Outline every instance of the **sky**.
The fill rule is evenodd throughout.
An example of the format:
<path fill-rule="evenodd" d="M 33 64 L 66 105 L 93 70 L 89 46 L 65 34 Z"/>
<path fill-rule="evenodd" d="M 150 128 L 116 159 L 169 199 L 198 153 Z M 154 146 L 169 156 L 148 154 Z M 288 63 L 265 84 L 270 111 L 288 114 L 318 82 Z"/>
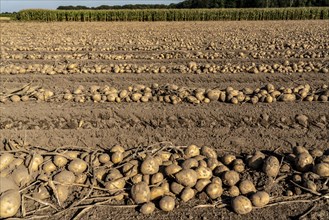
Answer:
<path fill-rule="evenodd" d="M 96 7 L 102 5 L 114 5 L 137 4 L 165 4 L 178 3 L 184 0 L 124 0 L 126 1 L 118 0 L 0 0 L 0 12 L 16 12 L 23 9 L 34 8 L 56 9 L 58 6 L 62 6 L 73 5 L 73 6 L 80 5 L 91 7 Z"/>

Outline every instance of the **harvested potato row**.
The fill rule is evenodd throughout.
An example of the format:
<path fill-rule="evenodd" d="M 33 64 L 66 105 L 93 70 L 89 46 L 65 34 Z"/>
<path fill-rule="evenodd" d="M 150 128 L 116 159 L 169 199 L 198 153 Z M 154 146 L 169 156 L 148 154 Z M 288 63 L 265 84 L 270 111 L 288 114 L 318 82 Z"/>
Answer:
<path fill-rule="evenodd" d="M 72 91 L 68 90 L 60 92 L 56 94 L 50 90 L 42 88 L 30 86 L 26 86 L 10 93 L 6 92 L 0 93 L 0 102 L 4 103 L 8 101 L 15 102 L 35 100 L 40 101 L 51 101 L 55 102 L 66 101 L 73 101 L 78 103 L 82 103 L 90 101 L 97 103 L 112 102 L 120 103 L 121 102 L 159 102 L 175 104 L 185 102 L 193 104 L 216 102 L 223 102 L 235 104 L 244 103 L 250 103 L 255 104 L 259 102 L 268 103 L 272 103 L 277 101 L 282 102 L 307 101 L 310 102 L 314 101 L 327 102 L 329 98 L 329 89 L 327 85 L 323 85 L 319 87 L 312 87 L 308 84 L 291 87 L 276 87 L 272 84 L 268 84 L 262 87 L 254 89 L 250 88 L 244 88 L 240 90 L 229 87 L 225 89 L 213 88 L 194 88 L 180 87 L 173 84 L 161 85 L 155 83 L 150 86 L 142 85 L 138 85 L 130 86 L 125 89 L 118 89 L 107 85 L 103 86 L 94 85 L 87 89 L 81 85 Z"/>
<path fill-rule="evenodd" d="M 270 202 L 271 186 L 264 184 L 264 178 L 271 180 L 282 176 L 288 180 L 291 186 L 285 190 L 287 195 L 301 194 L 301 189 L 317 195 L 328 192 L 327 179 L 329 175 L 329 154 L 318 149 L 309 150 L 301 146 L 296 146 L 291 153 L 282 158 L 257 151 L 253 154 L 244 156 L 229 154 L 220 155 L 212 148 L 208 146 L 199 147 L 195 145 L 183 146 L 171 146 L 159 144 L 155 149 L 134 148 L 127 150 L 120 145 L 116 145 L 106 150 L 86 150 L 82 148 L 66 149 L 51 151 L 30 146 L 31 150 L 12 153 L 10 145 L 6 147 L 6 151 L 0 151 L 0 202 L 0 218 L 16 216 L 21 204 L 21 196 L 32 197 L 34 202 L 40 200 L 50 202 L 57 201 L 57 205 L 64 210 L 71 196 L 80 187 L 92 187 L 114 197 L 118 201 L 131 201 L 140 206 L 140 212 L 144 214 L 151 214 L 158 207 L 165 212 L 172 211 L 179 201 L 184 202 L 195 199 L 198 194 L 204 193 L 212 200 L 220 199 L 224 195 L 230 197 L 232 209 L 239 214 L 246 214 L 252 211 L 254 207 L 264 207 Z M 300 186 L 293 192 L 290 187 Z M 95 196 L 90 192 L 89 197 Z M 87 196 L 81 193 L 80 197 Z M 40 184 L 35 184 L 36 180 Z"/>
<path fill-rule="evenodd" d="M 214 62 L 210 63 L 190 61 L 183 62 L 180 64 L 152 63 L 143 64 L 137 63 L 121 63 L 115 64 L 113 63 L 108 65 L 104 64 L 82 64 L 75 61 L 68 64 L 57 65 L 49 64 L 7 64 L 0 67 L 1 74 L 31 74 L 38 73 L 50 75 L 61 74 L 114 74 L 133 73 L 138 74 L 142 73 L 159 74 L 167 73 L 188 74 L 215 74 L 238 73 L 249 73 L 253 74 L 266 73 L 282 73 L 286 74 L 315 72 L 324 73 L 328 73 L 328 66 L 326 62 L 318 61 L 306 61 L 292 62 L 287 59 L 280 62 L 263 63 L 257 64 L 246 59 L 246 61 L 235 63 L 226 62 L 222 63 Z"/>
<path fill-rule="evenodd" d="M 211 60 L 218 59 L 240 59 L 244 60 L 253 59 L 280 59 L 284 58 L 286 59 L 297 58 L 301 59 L 320 58 L 329 58 L 329 52 L 326 50 L 310 50 L 301 48 L 299 49 L 290 49 L 282 51 L 272 50 L 260 50 L 254 51 L 250 50 L 234 51 L 201 51 L 191 52 L 183 51 L 185 52 L 178 51 L 146 53 L 141 52 L 135 53 L 119 53 L 115 54 L 107 52 L 96 52 L 84 53 L 80 52 L 66 53 L 61 52 L 45 53 L 19 52 L 21 53 L 5 51 L 0 54 L 0 58 L 4 60 L 8 59 L 11 60 L 78 60 L 132 60 L 141 59 L 148 60 L 193 59 Z"/>
<path fill-rule="evenodd" d="M 42 51 L 68 51 L 79 52 L 87 54 L 96 51 L 150 51 L 155 52 L 160 51 L 198 51 L 202 50 L 211 51 L 220 51 L 251 50 L 255 52 L 260 51 L 268 51 L 311 50 L 328 49 L 328 30 L 326 21 L 320 21 L 309 21 L 301 23 L 292 21 L 286 23 L 278 22 L 271 23 L 270 27 L 267 23 L 260 23 L 257 27 L 251 23 L 243 23 L 242 28 L 240 23 L 235 23 L 215 25 L 211 22 L 207 23 L 196 22 L 193 26 L 179 23 L 175 24 L 166 24 L 162 23 L 152 24 L 138 24 L 132 23 L 124 26 L 116 25 L 109 27 L 105 25 L 101 26 L 87 23 L 79 24 L 79 28 L 73 30 L 73 25 L 69 24 L 54 26 L 54 32 L 49 32 L 47 24 L 39 25 L 29 25 L 30 31 L 24 32 L 20 26 L 15 24 L 3 25 L 4 30 L 2 35 L 3 39 L 1 46 L 2 51 L 31 51 L 35 53 Z M 71 35 L 67 35 L 67 29 L 72 29 Z M 266 38 L 263 31 L 266 27 Z M 32 31 L 38 28 L 38 32 Z M 53 37 L 55 32 L 57 37 Z M 209 34 L 210 29 L 212 34 Z"/>

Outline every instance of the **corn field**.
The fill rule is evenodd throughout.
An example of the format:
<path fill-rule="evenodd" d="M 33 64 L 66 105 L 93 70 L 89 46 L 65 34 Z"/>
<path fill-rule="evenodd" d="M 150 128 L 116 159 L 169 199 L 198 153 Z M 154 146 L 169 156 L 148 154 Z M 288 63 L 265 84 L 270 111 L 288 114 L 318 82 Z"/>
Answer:
<path fill-rule="evenodd" d="M 45 10 L 33 9 L 20 11 L 16 16 L 16 20 L 23 21 L 43 21 L 47 22 L 62 21 L 79 21 L 83 22 L 92 21 L 207 21 L 230 20 L 295 20 L 318 19 L 329 19 L 329 7 L 315 7 L 311 8 L 278 8 L 256 9 L 160 9 L 138 10 L 71 10 Z"/>

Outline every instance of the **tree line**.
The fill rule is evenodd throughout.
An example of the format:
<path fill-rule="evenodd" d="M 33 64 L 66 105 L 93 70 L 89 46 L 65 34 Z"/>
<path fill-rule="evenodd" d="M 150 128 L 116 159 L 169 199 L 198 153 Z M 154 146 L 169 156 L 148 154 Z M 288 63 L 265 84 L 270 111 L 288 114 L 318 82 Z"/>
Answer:
<path fill-rule="evenodd" d="M 163 4 L 130 4 L 119 6 L 115 6 L 103 5 L 96 7 L 90 7 L 78 5 L 79 6 L 60 6 L 56 9 L 61 10 L 84 10 L 88 9 L 95 10 L 121 9 L 167 9 L 174 8 L 178 9 L 183 8 L 270 8 L 293 7 L 316 7 L 329 6 L 329 0 L 186 0 L 176 4 L 165 5 Z"/>

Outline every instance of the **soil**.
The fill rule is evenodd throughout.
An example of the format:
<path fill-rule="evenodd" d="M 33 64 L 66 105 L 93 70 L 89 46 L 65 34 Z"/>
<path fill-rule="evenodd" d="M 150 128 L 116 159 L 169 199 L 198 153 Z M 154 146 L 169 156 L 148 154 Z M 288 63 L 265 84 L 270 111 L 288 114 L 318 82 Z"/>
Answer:
<path fill-rule="evenodd" d="M 220 155 L 230 152 L 237 154 L 251 153 L 256 150 L 269 151 L 281 154 L 290 152 L 294 146 L 301 145 L 309 149 L 329 150 L 329 102 L 308 102 L 300 101 L 250 104 L 246 103 L 236 105 L 218 102 L 195 105 L 186 103 L 172 104 L 155 102 L 141 103 L 95 103 L 91 102 L 79 103 L 60 101 L 39 102 L 35 101 L 14 103 L 12 102 L 0 103 L 0 139 L 21 140 L 31 145 L 55 149 L 60 146 L 72 145 L 86 147 L 107 148 L 119 144 L 127 148 L 134 146 L 148 146 L 155 143 L 166 141 L 183 146 L 191 144 L 212 146 Z M 217 42 L 227 46 L 224 50 L 218 49 L 222 54 L 240 49 L 234 49 L 230 40 L 237 42 L 245 37 L 247 42 L 260 47 L 266 39 L 260 38 L 267 35 L 277 42 L 280 36 L 285 43 L 295 38 L 294 43 L 316 45 L 311 50 L 329 52 L 329 38 L 316 38 L 311 36 L 326 36 L 325 31 L 329 29 L 329 21 L 261 21 L 256 22 L 152 23 L 115 23 L 112 27 L 107 23 L 17 23 L 13 22 L 2 24 L 2 52 L 9 54 L 23 53 L 58 54 L 75 53 L 70 51 L 48 51 L 48 47 L 59 47 L 68 45 L 67 41 L 61 41 L 65 29 L 72 39 L 81 39 L 83 34 L 95 37 L 91 40 L 101 49 L 96 40 L 103 41 L 112 28 L 116 36 L 111 34 L 109 40 L 119 39 L 117 46 L 131 48 L 138 39 L 145 45 L 153 45 L 157 40 L 169 47 L 168 49 L 142 52 L 132 51 L 138 55 L 156 54 L 172 51 L 180 52 L 179 46 L 170 50 L 170 43 L 175 42 L 175 37 L 189 40 L 196 46 L 194 51 L 203 51 L 210 42 Z M 88 74 L 48 75 L 39 73 L 15 75 L 1 74 L 0 79 L 1 90 L 17 88 L 29 83 L 50 89 L 56 93 L 68 89 L 72 90 L 81 85 L 87 88 L 93 85 L 109 85 L 121 88 L 136 84 L 152 85 L 152 83 L 167 84 L 176 84 L 180 86 L 212 88 L 217 87 L 223 89 L 229 86 L 239 89 L 246 87 L 258 88 L 268 83 L 278 86 L 294 86 L 307 83 L 312 86 L 329 85 L 329 74 L 312 71 L 303 73 L 266 73 L 252 74 L 248 73 L 186 74 L 173 73 L 153 74 L 145 72 L 140 74 L 127 73 L 119 74 Z M 315 202 L 302 202 L 288 203 L 254 210 L 245 216 L 237 215 L 229 208 L 194 208 L 196 204 L 209 202 L 202 194 L 199 198 L 187 203 L 180 202 L 173 212 L 168 213 L 158 210 L 150 216 L 144 216 L 133 208 L 103 206 L 94 208 L 85 213 L 81 219 L 258 219 L 296 219 L 315 206 L 306 219 L 329 219 L 329 200 L 322 200 Z M 258 64 L 289 60 L 321 62 L 325 65 L 329 65 L 328 57 L 302 59 L 279 57 L 271 59 L 263 59 L 247 60 Z M 39 63 L 52 65 L 56 60 L 45 60 L 11 59 L 1 58 L 1 65 L 21 65 L 25 63 Z M 111 61 L 103 60 L 74 60 L 80 64 L 118 62 L 125 63 L 152 63 L 152 60 L 138 60 Z M 176 58 L 153 61 L 162 65 L 185 64 L 198 58 Z M 222 63 L 229 62 L 238 63 L 247 62 L 235 56 L 233 58 L 213 60 L 202 59 L 199 63 Z M 18 44 L 33 48 L 46 48 L 20 52 L 14 49 Z M 272 196 L 284 196 L 284 190 L 279 187 L 272 190 Z M 62 219 L 71 219 L 74 212 L 63 213 Z M 112 54 L 131 53 L 117 48 Z M 307 123 L 298 119 L 300 115 L 307 116 Z M 127 37 L 137 37 L 129 45 Z M 44 44 L 43 35 L 49 39 L 49 44 Z M 79 41 L 72 45 L 83 47 Z M 147 26 L 154 37 L 147 34 Z M 105 26 L 107 30 L 106 34 L 101 34 Z M 307 49 L 297 48 L 295 50 L 307 51 Z M 49 38 L 49 29 L 54 36 Z M 165 38 L 173 41 L 166 44 Z M 5 148 L 2 141 L 0 149 Z"/>

